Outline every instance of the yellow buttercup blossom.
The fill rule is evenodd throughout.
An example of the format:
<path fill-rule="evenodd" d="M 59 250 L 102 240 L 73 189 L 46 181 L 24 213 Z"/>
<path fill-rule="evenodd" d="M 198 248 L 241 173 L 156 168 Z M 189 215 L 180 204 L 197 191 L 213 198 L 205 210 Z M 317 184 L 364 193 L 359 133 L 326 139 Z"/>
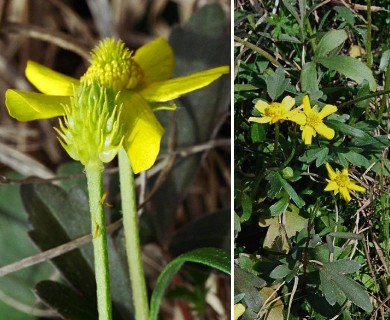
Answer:
<path fill-rule="evenodd" d="M 289 120 L 294 121 L 295 117 L 299 111 L 298 109 L 291 110 L 295 103 L 295 99 L 289 96 L 286 96 L 281 103 L 273 102 L 270 104 L 262 100 L 258 100 L 255 105 L 255 109 L 261 113 L 261 117 L 250 117 L 249 121 L 260 123 L 269 123 L 273 124 L 282 120 Z"/>
<path fill-rule="evenodd" d="M 366 190 L 365 188 L 357 185 L 354 181 L 349 178 L 348 174 L 348 170 L 349 169 L 345 168 L 340 172 L 337 168 L 335 172 L 330 164 L 326 162 L 326 167 L 328 174 L 329 179 L 326 179 L 328 183 L 324 190 L 325 191 L 333 191 L 335 195 L 339 192 L 343 198 L 346 202 L 350 202 L 351 198 L 349 191 L 351 190 L 360 192 L 364 193 Z"/>
<path fill-rule="evenodd" d="M 71 111 L 64 106 L 75 106 L 70 102 L 76 88 L 81 84 L 91 85 L 96 82 L 104 87 L 114 89 L 116 104 L 121 106 L 120 123 L 123 128 L 123 134 L 122 145 L 127 151 L 134 173 L 149 169 L 154 163 L 159 152 L 161 140 L 164 130 L 153 112 L 162 109 L 175 110 L 175 105 L 171 101 L 187 93 L 206 86 L 224 74 L 229 73 L 229 66 L 223 66 L 171 79 L 174 66 L 174 55 L 172 49 L 166 40 L 162 38 L 157 39 L 141 47 L 133 53 L 120 40 L 106 39 L 100 42 L 92 52 L 91 65 L 80 80 L 61 74 L 32 61 L 28 61 L 25 73 L 28 79 L 42 94 L 17 90 L 6 90 L 6 105 L 10 115 L 20 121 L 28 121 L 62 116 Z"/>
<path fill-rule="evenodd" d="M 244 313 L 246 309 L 244 305 L 240 303 L 234 305 L 234 320 L 238 320 Z"/>
<path fill-rule="evenodd" d="M 309 96 L 304 96 L 300 108 L 303 108 L 303 112 L 301 112 L 294 117 L 295 122 L 301 125 L 302 134 L 302 138 L 305 144 L 308 145 L 312 143 L 312 137 L 315 137 L 317 133 L 325 138 L 329 140 L 333 139 L 335 134 L 334 130 L 330 128 L 323 123 L 323 119 L 333 113 L 337 111 L 337 107 L 333 105 L 327 104 L 323 107 L 321 111 L 317 111 L 317 105 L 311 108 Z"/>

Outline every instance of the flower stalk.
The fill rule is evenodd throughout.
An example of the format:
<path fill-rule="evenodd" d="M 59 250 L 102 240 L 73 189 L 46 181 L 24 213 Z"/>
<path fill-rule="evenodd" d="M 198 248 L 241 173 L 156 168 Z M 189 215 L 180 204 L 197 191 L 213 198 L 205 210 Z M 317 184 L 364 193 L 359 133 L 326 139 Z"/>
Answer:
<path fill-rule="evenodd" d="M 112 312 L 110 288 L 109 268 L 107 246 L 106 225 L 103 204 L 101 200 L 103 194 L 102 181 L 102 171 L 97 165 L 87 165 L 85 168 L 87 178 L 91 219 L 93 239 L 94 258 L 97 293 L 97 301 L 99 317 L 99 320 L 112 320 Z"/>
<path fill-rule="evenodd" d="M 123 221 L 125 237 L 125 244 L 127 255 L 133 299 L 133 303 L 135 311 L 135 319 L 140 320 L 147 320 L 149 313 L 148 301 L 143 264 L 142 259 L 140 241 L 139 236 L 138 219 L 136 203 L 136 196 L 133 172 L 126 152 L 122 147 L 118 152 L 119 165 L 120 187 L 122 206 Z"/>

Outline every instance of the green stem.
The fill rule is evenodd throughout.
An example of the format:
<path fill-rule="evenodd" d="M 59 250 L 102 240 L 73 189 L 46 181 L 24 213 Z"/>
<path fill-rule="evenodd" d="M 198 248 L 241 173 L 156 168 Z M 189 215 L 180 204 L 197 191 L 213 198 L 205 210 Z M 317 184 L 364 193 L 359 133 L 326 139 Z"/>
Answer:
<path fill-rule="evenodd" d="M 125 238 L 125 243 L 129 268 L 134 308 L 135 310 L 135 319 L 140 320 L 147 320 L 149 316 L 148 304 L 148 300 L 141 251 L 139 234 L 137 208 L 136 206 L 134 177 L 126 151 L 122 147 L 118 153 L 119 163 L 120 187 L 121 193 L 122 209 Z"/>
<path fill-rule="evenodd" d="M 266 51 L 259 47 L 247 41 L 242 39 L 237 36 L 234 36 L 234 41 L 235 41 L 243 45 L 248 48 L 253 50 L 259 53 L 273 64 L 278 67 L 279 67 L 283 66 L 277 61 L 275 57 L 274 57 Z"/>
<path fill-rule="evenodd" d="M 386 95 L 385 93 L 382 98 L 381 103 L 379 108 L 378 117 L 378 122 L 381 123 L 383 114 L 385 110 L 387 104 L 387 100 Z M 390 88 L 390 61 L 389 59 L 388 63 L 385 76 L 384 91 L 386 91 L 390 92 L 389 90 Z"/>
<path fill-rule="evenodd" d="M 371 47 L 371 38 L 372 22 L 371 0 L 367 0 L 367 29 L 366 44 L 367 62 L 367 66 L 371 69 L 373 63 L 373 59 Z"/>
<path fill-rule="evenodd" d="M 111 309 L 111 300 L 110 287 L 109 268 L 107 248 L 106 223 L 102 200 L 103 190 L 102 184 L 103 178 L 101 164 L 99 165 L 88 165 L 85 167 L 88 185 L 89 199 L 92 228 L 94 254 L 95 272 L 97 291 L 97 301 L 99 317 L 99 320 L 112 320 Z"/>
<path fill-rule="evenodd" d="M 276 159 L 277 151 L 278 153 L 279 139 L 279 122 L 276 122 L 275 125 L 275 132 L 274 149 L 273 151 L 271 163 L 273 164 Z"/>

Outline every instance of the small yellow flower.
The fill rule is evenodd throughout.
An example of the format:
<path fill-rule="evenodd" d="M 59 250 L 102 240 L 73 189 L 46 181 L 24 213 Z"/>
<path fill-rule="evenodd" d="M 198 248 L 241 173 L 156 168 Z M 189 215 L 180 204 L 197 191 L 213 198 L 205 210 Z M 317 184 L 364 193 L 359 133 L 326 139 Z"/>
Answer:
<path fill-rule="evenodd" d="M 64 75 L 32 61 L 28 61 L 25 73 L 28 79 L 42 94 L 17 90 L 6 90 L 6 105 L 10 115 L 20 121 L 28 121 L 55 117 L 70 114 L 71 110 L 66 110 L 65 106 L 75 106 L 70 102 L 75 90 L 80 84 L 90 85 L 96 82 L 106 88 L 111 88 L 115 93 L 116 104 L 120 105 L 121 109 L 119 122 L 123 131 L 122 144 L 128 155 L 134 174 L 148 169 L 154 164 L 159 152 L 160 144 L 164 129 L 154 114 L 157 110 L 175 110 L 175 105 L 171 101 L 187 93 L 206 86 L 224 74 L 229 73 L 229 66 L 218 67 L 184 76 L 171 79 L 174 67 L 174 54 L 168 42 L 162 38 L 157 39 L 141 47 L 133 53 L 120 40 L 108 39 L 102 40 L 92 52 L 91 65 L 80 80 Z"/>
<path fill-rule="evenodd" d="M 349 190 L 357 191 L 363 193 L 367 190 L 363 187 L 359 186 L 353 181 L 349 178 L 348 174 L 348 170 L 349 169 L 345 168 L 340 172 L 337 168 L 335 172 L 330 164 L 326 162 L 326 168 L 328 173 L 329 181 L 327 178 L 328 183 L 324 191 L 334 191 L 335 196 L 339 191 L 341 195 L 347 203 L 351 200 L 351 195 L 350 197 Z"/>
<path fill-rule="evenodd" d="M 246 309 L 244 305 L 240 303 L 234 305 L 234 320 L 238 320 L 240 316 L 241 317 L 242 316 Z"/>
<path fill-rule="evenodd" d="M 317 105 L 311 108 L 310 101 L 308 96 L 304 96 L 302 102 L 301 108 L 303 108 L 303 113 L 301 112 L 294 117 L 294 122 L 298 123 L 301 127 L 302 133 L 302 138 L 305 144 L 308 145 L 312 143 L 312 137 L 315 137 L 317 133 L 330 141 L 334 137 L 335 133 L 334 130 L 328 127 L 323 123 L 323 119 L 333 113 L 337 111 L 337 107 L 333 105 L 328 104 L 323 107 L 321 111 L 317 112 Z"/>
<path fill-rule="evenodd" d="M 250 117 L 249 121 L 260 123 L 269 123 L 273 124 L 281 120 L 289 120 L 293 121 L 294 117 L 300 110 L 296 109 L 291 110 L 295 103 L 295 99 L 289 96 L 286 96 L 281 103 L 275 102 L 268 104 L 267 102 L 260 100 L 255 104 L 255 108 L 261 113 L 261 117 Z"/>

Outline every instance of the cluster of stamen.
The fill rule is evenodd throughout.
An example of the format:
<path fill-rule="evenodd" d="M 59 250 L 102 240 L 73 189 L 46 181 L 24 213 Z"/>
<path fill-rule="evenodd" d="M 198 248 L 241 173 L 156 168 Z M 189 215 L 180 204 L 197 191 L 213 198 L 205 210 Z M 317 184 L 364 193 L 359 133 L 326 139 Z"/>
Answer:
<path fill-rule="evenodd" d="M 322 123 L 322 119 L 319 116 L 317 112 L 310 112 L 310 113 L 305 116 L 307 116 L 306 120 L 306 124 L 314 128 L 315 127 L 320 124 Z"/>
<path fill-rule="evenodd" d="M 104 40 L 96 47 L 92 53 L 91 64 L 82 78 L 81 81 L 87 84 L 91 84 L 96 81 L 106 88 L 111 88 L 115 91 L 134 88 L 139 82 L 143 76 L 142 70 L 132 57 L 132 53 L 121 40 L 117 41 L 113 39 L 109 38 Z"/>
<path fill-rule="evenodd" d="M 335 179 L 335 181 L 339 187 L 347 187 L 349 185 L 350 181 L 348 175 L 341 173 L 340 174 L 339 173 Z"/>

